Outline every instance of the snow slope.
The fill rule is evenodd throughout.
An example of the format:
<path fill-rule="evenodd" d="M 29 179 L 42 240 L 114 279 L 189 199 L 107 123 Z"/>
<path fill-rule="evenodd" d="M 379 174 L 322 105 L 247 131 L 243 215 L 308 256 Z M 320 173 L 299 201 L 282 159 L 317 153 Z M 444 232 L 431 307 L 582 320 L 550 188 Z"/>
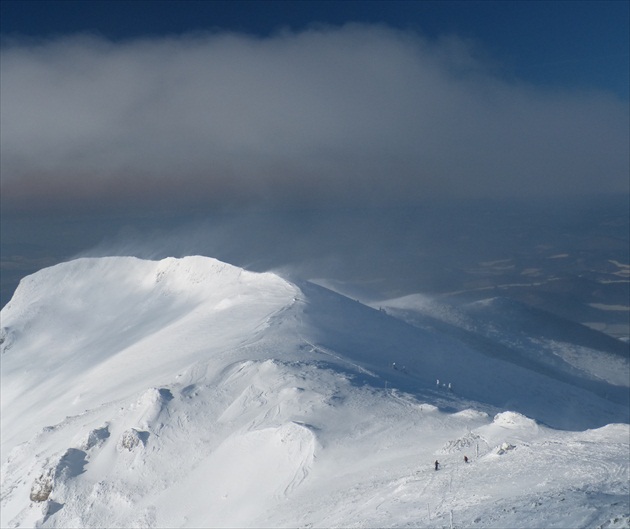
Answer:
<path fill-rule="evenodd" d="M 587 384 L 562 362 L 547 371 L 534 362 L 515 362 L 483 350 L 479 343 L 450 332 L 465 325 L 442 328 L 413 325 L 310 283 L 290 283 L 274 274 L 255 274 L 203 256 L 151 261 L 120 257 L 77 260 L 46 269 L 24 279 L 2 314 L 1 388 L 2 392 L 2 527 L 401 527 L 629 527 L 629 438 L 627 388 L 609 372 L 629 370 L 622 356 L 604 356 L 596 379 Z M 432 470 L 437 458 L 442 469 Z"/>
<path fill-rule="evenodd" d="M 539 372 L 551 378 L 587 389 L 616 402 L 628 405 L 630 379 L 628 375 L 630 367 L 630 348 L 628 344 L 582 325 L 507 298 L 493 298 L 457 306 L 418 294 L 380 302 L 379 307 L 417 327 L 434 329 L 454 337 L 489 356 L 507 361 Z"/>

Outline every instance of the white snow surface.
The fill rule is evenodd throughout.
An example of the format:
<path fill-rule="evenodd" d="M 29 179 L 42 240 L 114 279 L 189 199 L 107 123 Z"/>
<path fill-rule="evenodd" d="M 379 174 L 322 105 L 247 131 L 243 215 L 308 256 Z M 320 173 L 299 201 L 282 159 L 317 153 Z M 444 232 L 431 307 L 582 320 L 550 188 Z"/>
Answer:
<path fill-rule="evenodd" d="M 255 274 L 203 256 L 149 261 L 126 257 L 72 260 L 26 277 L 1 313 L 1 527 L 331 527 L 630 528 L 630 432 L 627 396 L 628 364 L 622 356 L 576 344 L 570 350 L 556 340 L 553 345 L 533 336 L 516 361 L 503 350 L 484 351 L 485 342 L 471 339 L 467 325 L 481 316 L 433 309 L 433 320 L 405 321 L 310 283 L 291 283 L 273 273 Z M 538 339 L 546 352 L 556 347 L 553 361 L 537 358 L 532 351 Z"/>

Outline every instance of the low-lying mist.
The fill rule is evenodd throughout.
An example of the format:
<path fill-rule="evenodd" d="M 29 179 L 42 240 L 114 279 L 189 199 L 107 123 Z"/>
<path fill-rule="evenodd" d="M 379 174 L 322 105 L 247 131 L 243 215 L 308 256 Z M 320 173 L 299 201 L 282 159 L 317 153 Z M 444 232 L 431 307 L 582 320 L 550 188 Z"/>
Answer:
<path fill-rule="evenodd" d="M 531 294 L 533 288 L 562 291 L 567 304 L 571 295 L 583 301 L 614 304 L 627 302 L 628 282 L 616 264 L 628 264 L 628 197 L 605 198 L 576 201 L 451 201 L 400 207 L 249 210 L 210 212 L 197 211 L 178 216 L 151 214 L 135 217 L 68 217 L 15 219 L 3 223 L 2 251 L 3 265 L 2 303 L 6 305 L 20 277 L 46 265 L 80 256 L 130 255 L 151 259 L 198 254 L 210 256 L 255 271 L 273 270 L 292 278 L 324 280 L 346 294 L 371 300 L 390 298 L 418 292 L 476 299 L 516 289 Z M 527 302 L 550 305 L 540 292 Z"/>

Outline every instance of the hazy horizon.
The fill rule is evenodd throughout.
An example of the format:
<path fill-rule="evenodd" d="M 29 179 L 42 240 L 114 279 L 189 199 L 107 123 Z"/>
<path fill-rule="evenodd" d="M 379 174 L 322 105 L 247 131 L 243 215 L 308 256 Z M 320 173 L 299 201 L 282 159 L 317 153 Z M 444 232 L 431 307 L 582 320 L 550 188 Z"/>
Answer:
<path fill-rule="evenodd" d="M 197 2 L 184 8 L 171 2 L 5 2 L 1 3 L 0 161 L 3 306 L 22 275 L 75 256 L 125 252 L 144 257 L 200 253 L 256 270 L 271 269 L 370 286 L 374 296 L 424 290 L 440 291 L 484 283 L 470 271 L 481 261 L 494 259 L 547 260 L 537 247 L 552 244 L 571 248 L 574 261 L 564 273 L 590 273 L 597 244 L 601 246 L 597 266 L 606 271 L 608 259 L 626 259 L 630 160 L 627 2 L 294 2 Z M 617 196 L 611 209 L 597 197 Z"/>

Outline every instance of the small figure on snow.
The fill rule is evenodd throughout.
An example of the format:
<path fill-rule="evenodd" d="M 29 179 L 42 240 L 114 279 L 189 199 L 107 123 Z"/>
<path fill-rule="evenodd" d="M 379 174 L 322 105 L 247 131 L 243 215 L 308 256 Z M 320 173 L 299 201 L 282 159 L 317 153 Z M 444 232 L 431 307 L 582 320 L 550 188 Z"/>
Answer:
<path fill-rule="evenodd" d="M 465 454 L 464 458 L 464 462 L 467 463 L 468 463 L 468 458 Z"/>
<path fill-rule="evenodd" d="M 437 472 L 439 465 L 439 463 L 437 459 L 434 464 L 435 465 L 435 469 Z"/>

